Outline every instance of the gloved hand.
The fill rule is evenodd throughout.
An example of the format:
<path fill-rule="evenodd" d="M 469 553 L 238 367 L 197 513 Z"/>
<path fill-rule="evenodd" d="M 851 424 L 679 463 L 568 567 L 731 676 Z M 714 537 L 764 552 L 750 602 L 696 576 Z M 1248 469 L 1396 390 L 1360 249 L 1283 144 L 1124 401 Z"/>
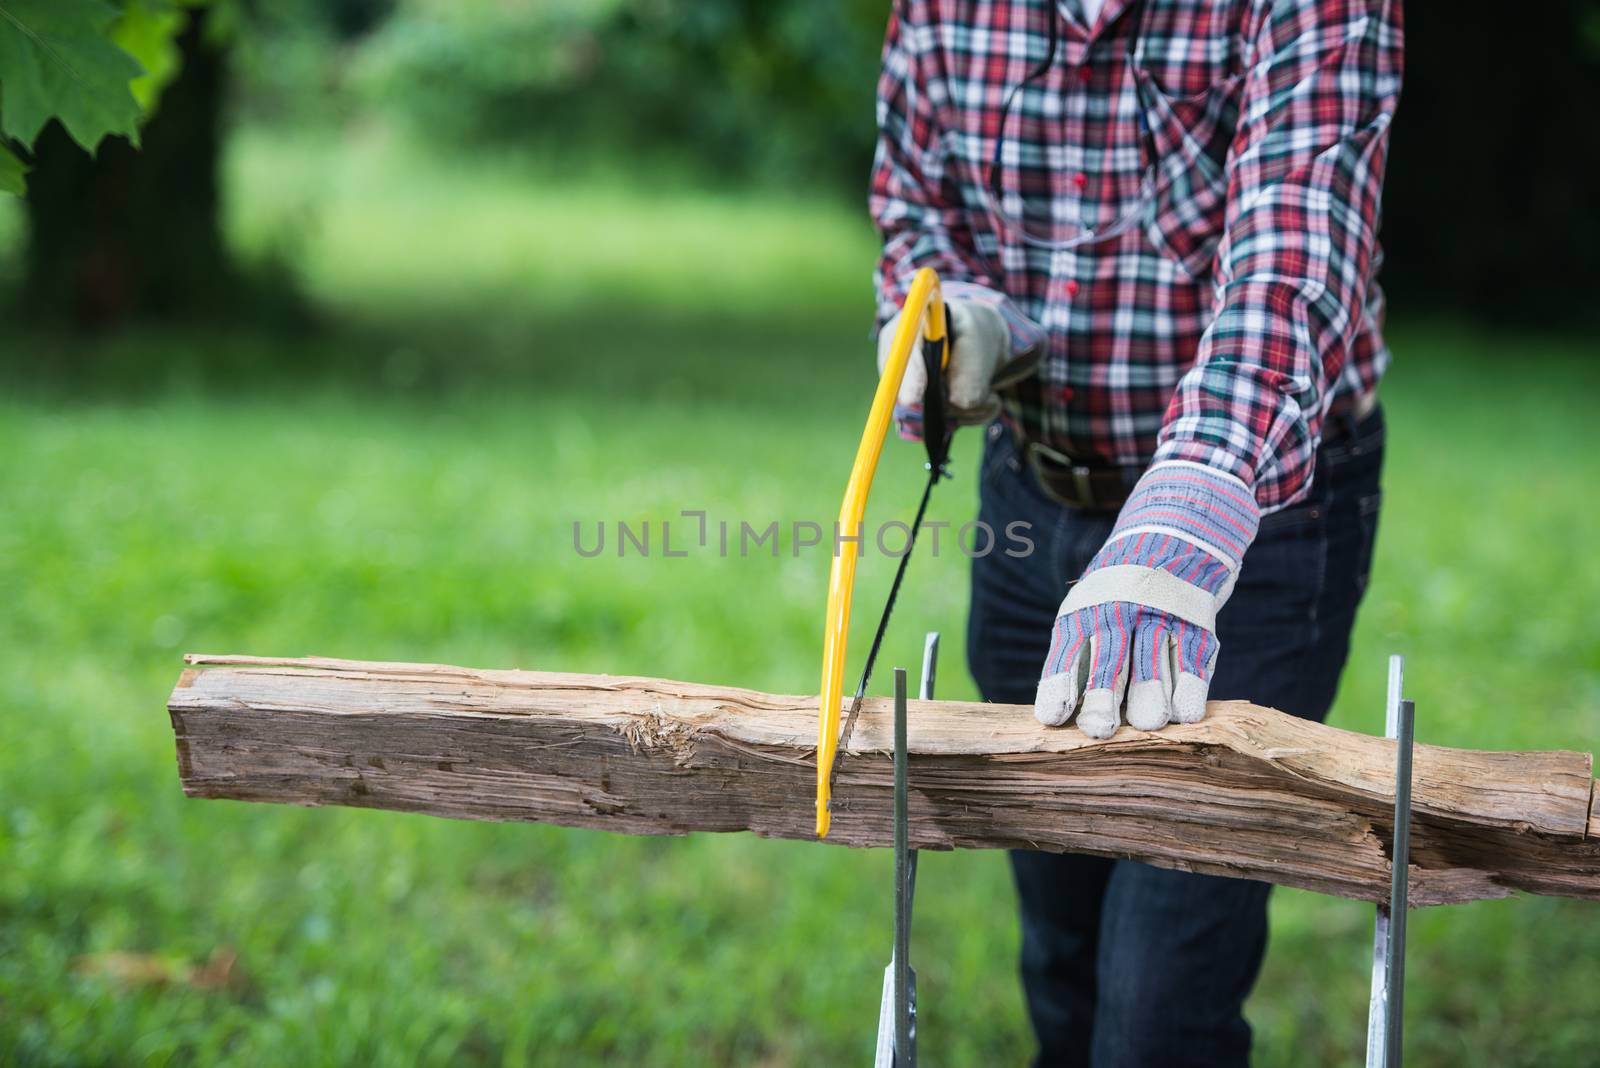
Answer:
<path fill-rule="evenodd" d="M 1031 374 L 1038 360 L 1032 351 L 1013 359 L 1011 333 L 1002 314 L 993 305 L 974 300 L 952 299 L 946 300 L 947 324 L 952 340 L 946 372 L 949 425 L 984 425 L 996 417 L 1001 407 L 995 391 Z M 918 348 L 907 365 L 897 399 L 895 417 L 903 438 L 921 440 L 922 407 L 927 385 L 927 373 Z M 900 317 L 898 313 L 880 332 L 878 344 L 878 368 L 881 376 Z"/>
<path fill-rule="evenodd" d="M 1048 727 L 1065 724 L 1076 710 L 1078 726 L 1089 736 L 1106 739 L 1116 731 L 1126 696 L 1127 722 L 1142 730 L 1155 730 L 1174 720 L 1186 723 L 1202 720 L 1219 645 L 1214 618 L 1231 593 L 1241 561 L 1258 528 L 1259 512 L 1251 490 L 1234 476 L 1188 461 L 1165 461 L 1149 468 L 1124 506 L 1108 540 L 1062 603 L 1036 696 L 1035 716 Z"/>

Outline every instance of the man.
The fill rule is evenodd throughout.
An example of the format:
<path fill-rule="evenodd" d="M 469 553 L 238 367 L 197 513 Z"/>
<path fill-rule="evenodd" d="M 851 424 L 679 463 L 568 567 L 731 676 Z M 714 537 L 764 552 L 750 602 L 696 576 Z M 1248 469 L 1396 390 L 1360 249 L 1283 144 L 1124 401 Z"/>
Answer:
<path fill-rule="evenodd" d="M 1376 238 L 1387 137 L 1401 82 L 1401 20 L 1398 0 L 897 0 L 883 52 L 871 209 L 884 241 L 876 282 L 885 339 L 915 269 L 931 265 L 943 278 L 953 331 L 948 400 L 959 422 L 988 423 L 980 516 L 996 529 L 1027 520 L 1037 549 L 1025 560 L 995 553 L 974 562 L 969 665 L 987 700 L 1033 703 L 1040 721 L 1108 738 L 1124 723 L 1143 730 L 1203 718 L 1207 698 L 1242 698 L 1320 720 L 1331 705 L 1371 558 L 1383 440 L 1374 389 L 1386 364 Z M 1043 1064 L 1244 1065 L 1251 1035 L 1241 1012 L 1265 950 L 1267 886 L 1098 858 L 1016 852 L 1011 858 L 1022 911 L 1022 975 Z M 917 433 L 924 378 L 914 360 L 899 402 L 902 432 Z"/>

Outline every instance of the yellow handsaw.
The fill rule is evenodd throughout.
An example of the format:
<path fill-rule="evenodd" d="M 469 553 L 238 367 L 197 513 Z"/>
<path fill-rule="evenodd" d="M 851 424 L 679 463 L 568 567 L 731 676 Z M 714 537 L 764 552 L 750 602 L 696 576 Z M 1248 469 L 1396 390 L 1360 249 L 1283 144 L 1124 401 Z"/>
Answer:
<path fill-rule="evenodd" d="M 950 340 L 939 279 L 931 268 L 922 268 L 913 278 L 883 367 L 840 508 L 837 534 L 860 537 L 869 492 L 905 371 L 915 352 L 925 363 L 929 376 L 923 415 L 923 434 L 928 456 L 928 479 L 911 530 L 841 735 L 840 728 L 843 679 L 852 595 L 858 552 L 840 550 L 836 539 L 830 575 L 824 640 L 817 759 L 816 834 L 825 837 L 830 827 L 832 782 L 839 753 L 847 745 L 933 486 L 943 477 L 950 436 L 945 419 L 943 373 L 948 363 Z"/>

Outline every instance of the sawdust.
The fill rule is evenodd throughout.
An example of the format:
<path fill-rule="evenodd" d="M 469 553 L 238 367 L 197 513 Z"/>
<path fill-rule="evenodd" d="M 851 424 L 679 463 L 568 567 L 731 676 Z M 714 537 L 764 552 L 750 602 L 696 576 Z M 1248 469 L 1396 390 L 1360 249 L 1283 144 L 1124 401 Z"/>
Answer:
<path fill-rule="evenodd" d="M 632 716 L 618 731 L 628 742 L 631 751 L 636 754 L 642 750 L 665 751 L 671 753 L 674 763 L 683 766 L 692 757 L 699 732 L 696 727 L 680 718 L 672 716 L 658 703 L 648 711 Z"/>

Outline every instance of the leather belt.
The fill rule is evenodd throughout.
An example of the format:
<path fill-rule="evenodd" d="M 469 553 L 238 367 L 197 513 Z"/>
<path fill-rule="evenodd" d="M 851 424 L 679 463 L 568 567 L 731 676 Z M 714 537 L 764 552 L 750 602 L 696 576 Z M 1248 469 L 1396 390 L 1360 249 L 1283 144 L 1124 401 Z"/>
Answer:
<path fill-rule="evenodd" d="M 1012 436 L 1018 453 L 1045 494 L 1060 504 L 1088 511 L 1109 512 L 1120 511 L 1146 467 L 1084 462 L 1041 442 L 1029 439 L 1018 429 L 1012 428 Z M 1377 408 L 1376 391 L 1370 391 L 1353 399 L 1346 412 L 1328 420 L 1323 439 L 1323 445 L 1336 444 L 1354 435 L 1358 425 L 1370 418 Z"/>
<path fill-rule="evenodd" d="M 1089 511 L 1114 512 L 1122 507 L 1145 468 L 1141 466 L 1086 464 L 1041 442 L 1030 440 L 1017 431 L 1013 436 L 1017 450 L 1023 461 L 1032 471 L 1039 486 L 1047 496 L 1064 505 Z"/>

